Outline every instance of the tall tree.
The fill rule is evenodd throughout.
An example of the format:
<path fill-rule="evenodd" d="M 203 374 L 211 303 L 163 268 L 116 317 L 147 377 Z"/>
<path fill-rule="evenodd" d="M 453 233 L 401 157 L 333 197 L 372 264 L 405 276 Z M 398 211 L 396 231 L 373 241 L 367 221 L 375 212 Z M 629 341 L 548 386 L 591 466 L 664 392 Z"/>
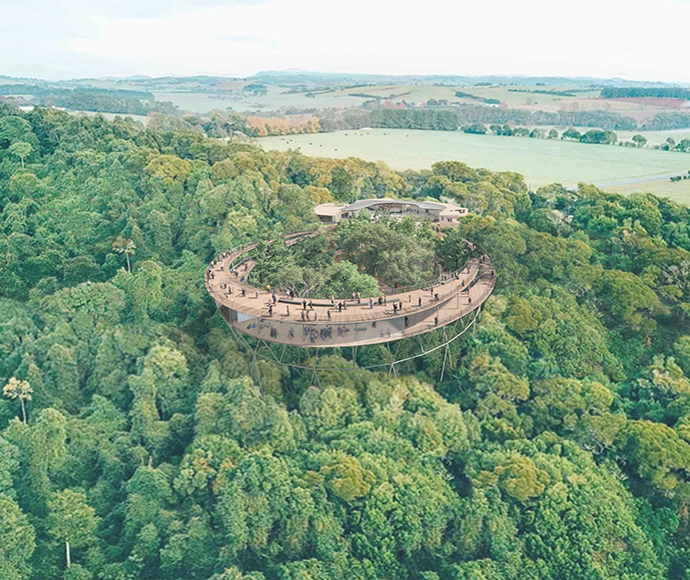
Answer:
<path fill-rule="evenodd" d="M 34 150 L 31 144 L 24 141 L 19 141 L 12 144 L 9 148 L 9 152 L 19 158 L 20 160 L 22 171 L 24 168 L 24 162 L 25 158 L 29 156 Z"/>
<path fill-rule="evenodd" d="M 26 516 L 15 502 L 4 494 L 0 494 L 0 577 L 4 580 L 28 580 L 30 570 L 29 561 L 35 549 L 35 533 Z"/>
<path fill-rule="evenodd" d="M 134 255 L 136 246 L 132 240 L 124 237 L 120 235 L 113 244 L 113 250 L 120 254 L 124 254 L 126 258 L 127 268 L 128 272 L 131 272 L 131 266 L 130 257 Z"/>
<path fill-rule="evenodd" d="M 12 377 L 4 387 L 3 390 L 4 395 L 11 399 L 18 399 L 21 405 L 22 417 L 24 423 L 27 423 L 27 417 L 25 405 L 25 401 L 31 401 L 33 390 L 28 382 L 24 380 L 20 380 L 14 377 Z"/>
<path fill-rule="evenodd" d="M 83 492 L 66 489 L 54 494 L 52 499 L 48 503 L 49 514 L 47 524 L 47 530 L 50 536 L 57 540 L 64 542 L 65 547 L 66 567 L 71 567 L 71 548 L 82 548 L 93 542 L 98 522 L 94 509 L 86 502 L 86 496 Z"/>

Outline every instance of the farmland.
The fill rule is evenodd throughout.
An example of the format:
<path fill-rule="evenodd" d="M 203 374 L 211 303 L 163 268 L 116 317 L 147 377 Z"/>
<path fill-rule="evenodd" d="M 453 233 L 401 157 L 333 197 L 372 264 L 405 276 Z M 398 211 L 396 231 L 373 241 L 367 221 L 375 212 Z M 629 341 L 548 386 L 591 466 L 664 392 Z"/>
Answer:
<path fill-rule="evenodd" d="M 394 103 L 405 102 L 420 105 L 431 99 L 442 100 L 458 104 L 477 104 L 482 99 L 496 99 L 508 107 L 538 111 L 571 111 L 602 110 L 622 114 L 641 121 L 653 117 L 656 113 L 672 110 L 662 99 L 603 99 L 599 97 L 600 88 L 592 89 L 565 87 L 503 85 L 499 86 L 461 86 L 422 84 L 391 84 L 339 87 L 315 87 L 309 91 L 293 92 L 295 88 L 267 84 L 265 95 L 244 95 L 241 90 L 248 82 L 237 81 L 220 84 L 212 88 L 191 91 L 153 90 L 157 100 L 173 102 L 183 110 L 203 113 L 216 108 L 222 109 L 230 107 L 239 112 L 251 110 L 290 108 L 322 108 L 359 106 L 364 102 L 373 98 L 383 100 L 390 98 Z M 467 96 L 457 97 L 456 91 L 464 92 Z"/>
<path fill-rule="evenodd" d="M 496 98 L 512 107 L 551 110 L 578 108 L 587 109 L 598 109 L 604 106 L 604 100 L 593 98 L 598 95 L 598 90 L 593 90 L 574 97 L 516 92 L 516 90 L 547 90 L 553 87 L 510 87 L 506 86 L 474 87 L 417 84 L 413 85 L 372 85 L 353 87 L 320 87 L 308 92 L 291 92 L 285 87 L 268 84 L 266 93 L 262 95 L 240 96 L 236 93 L 227 93 L 228 88 L 238 92 L 244 83 L 235 83 L 231 86 L 227 83 L 207 92 L 154 91 L 157 100 L 174 102 L 180 109 L 198 112 L 206 112 L 215 108 L 225 108 L 229 106 L 238 111 L 262 109 L 277 109 L 285 107 L 306 108 L 316 108 L 360 106 L 364 101 L 374 98 L 394 101 L 421 104 L 431 99 L 467 104 L 477 104 L 477 100 L 470 97 L 455 97 L 458 90 L 482 98 Z M 627 110 L 634 107 L 630 105 L 621 105 L 615 109 Z"/>
<path fill-rule="evenodd" d="M 353 96 L 345 91 L 322 92 L 306 93 L 302 92 L 290 93 L 285 88 L 269 85 L 265 94 L 261 95 L 242 96 L 237 93 L 208 92 L 155 92 L 156 99 L 162 101 L 170 101 L 176 105 L 182 110 L 204 113 L 214 109 L 225 109 L 229 107 L 238 112 L 265 109 L 269 110 L 292 107 L 299 108 L 316 108 L 360 106 L 367 98 Z M 400 87 L 395 87 L 395 93 L 402 92 Z M 352 90 L 355 94 L 358 90 Z M 308 98 L 307 94 L 313 95 Z"/>
<path fill-rule="evenodd" d="M 690 155 L 647 149 L 636 149 L 550 140 L 504 137 L 447 132 L 375 129 L 368 130 L 264 138 L 259 141 L 264 149 L 299 149 L 306 154 L 327 157 L 359 157 L 371 161 L 381 161 L 398 170 L 428 168 L 432 163 L 442 160 L 460 160 L 474 167 L 483 167 L 496 171 L 515 171 L 523 174 L 528 184 L 536 188 L 556 181 L 572 187 L 579 182 L 587 182 L 609 187 L 622 187 L 627 193 L 637 186 L 630 181 L 638 181 L 641 192 L 658 186 L 657 181 L 643 182 L 651 178 L 683 173 L 690 169 Z M 673 184 L 666 178 L 659 182 L 677 187 L 667 187 L 664 194 L 686 203 L 690 200 L 690 192 L 685 185 L 689 181 Z"/>

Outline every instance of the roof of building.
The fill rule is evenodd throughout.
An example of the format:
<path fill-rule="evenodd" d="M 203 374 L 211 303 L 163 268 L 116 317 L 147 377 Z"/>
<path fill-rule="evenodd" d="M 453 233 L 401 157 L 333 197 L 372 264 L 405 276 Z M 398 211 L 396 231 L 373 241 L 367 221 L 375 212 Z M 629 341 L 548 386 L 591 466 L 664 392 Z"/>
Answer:
<path fill-rule="evenodd" d="M 355 211 L 367 208 L 377 204 L 386 203 L 400 203 L 400 200 L 396 200 L 389 198 L 379 198 L 377 199 L 370 199 L 358 200 L 353 203 L 342 208 L 344 212 L 345 211 Z"/>
<path fill-rule="evenodd" d="M 334 216 L 339 214 L 344 208 L 333 203 L 325 203 L 315 206 L 314 210 L 317 215 L 327 215 Z"/>
<path fill-rule="evenodd" d="M 379 198 L 375 199 L 370 199 L 358 200 L 347 206 L 339 206 L 333 203 L 326 203 L 315 206 L 314 211 L 319 215 L 328 215 L 333 216 L 343 212 L 349 212 L 358 211 L 382 204 L 396 204 L 404 206 L 414 206 L 421 210 L 433 210 L 441 212 L 444 215 L 448 215 L 460 213 L 465 213 L 466 209 L 452 204 L 448 204 L 439 202 L 402 200 L 389 198 Z"/>

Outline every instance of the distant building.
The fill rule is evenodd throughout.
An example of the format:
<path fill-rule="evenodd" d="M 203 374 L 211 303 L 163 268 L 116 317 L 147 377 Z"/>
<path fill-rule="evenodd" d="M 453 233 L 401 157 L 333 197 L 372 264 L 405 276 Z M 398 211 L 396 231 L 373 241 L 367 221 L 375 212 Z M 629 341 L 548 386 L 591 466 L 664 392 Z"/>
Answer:
<path fill-rule="evenodd" d="M 337 223 L 344 219 L 354 219 L 365 209 L 374 215 L 384 213 L 399 219 L 409 216 L 418 219 L 427 219 L 444 227 L 457 225 L 460 217 L 467 215 L 468 211 L 466 208 L 440 202 L 414 201 L 406 201 L 387 198 L 359 200 L 347 206 L 339 206 L 333 203 L 320 204 L 313 209 L 323 223 Z"/>

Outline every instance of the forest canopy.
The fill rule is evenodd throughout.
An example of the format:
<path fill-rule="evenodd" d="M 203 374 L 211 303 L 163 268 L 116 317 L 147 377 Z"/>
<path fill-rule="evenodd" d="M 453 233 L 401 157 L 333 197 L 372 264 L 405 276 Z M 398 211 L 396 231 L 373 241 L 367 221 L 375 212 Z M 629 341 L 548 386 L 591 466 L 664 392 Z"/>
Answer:
<path fill-rule="evenodd" d="M 530 192 L 520 174 L 472 168 L 460 162 L 439 162 L 427 170 L 402 172 L 357 159 L 322 159 L 208 138 L 184 128 L 147 128 L 132 119 L 75 116 L 41 107 L 27 113 L 0 105 L 0 474 L 0 577 L 9 580 L 278 580 L 366 579 L 486 580 L 683 579 L 690 568 L 690 324 L 690 209 L 647 193 L 623 197 L 583 184 L 573 191 L 556 184 Z M 394 374 L 368 372 L 359 367 L 388 360 L 383 346 L 327 354 L 327 368 L 313 387 L 311 374 L 252 359 L 233 339 L 202 284 L 205 265 L 222 251 L 289 231 L 316 227 L 315 204 L 382 196 L 455 201 L 471 210 L 445 248 L 432 249 L 446 261 L 455 258 L 460 238 L 470 239 L 490 254 L 497 268 L 497 286 L 475 331 L 450 344 L 442 383 L 443 350 L 401 364 Z M 310 252 L 325 259 L 330 249 L 315 238 Z M 310 353 L 289 350 L 285 360 L 306 363 Z M 405 358 L 412 347 L 403 343 L 398 357 Z M 378 223 L 365 222 L 375 240 Z"/>
<path fill-rule="evenodd" d="M 253 254 L 256 264 L 252 272 L 253 283 L 261 287 L 268 286 L 284 291 L 288 288 L 295 296 L 309 298 L 348 298 L 354 292 L 368 298 L 383 295 L 383 290 L 415 285 L 424 286 L 435 281 L 440 272 L 434 257 L 434 247 L 437 237 L 428 223 L 417 223 L 410 216 L 400 221 L 382 216 L 373 221 L 369 212 L 365 210 L 355 220 L 342 220 L 335 230 L 308 237 L 291 244 L 280 238 L 260 242 Z"/>

